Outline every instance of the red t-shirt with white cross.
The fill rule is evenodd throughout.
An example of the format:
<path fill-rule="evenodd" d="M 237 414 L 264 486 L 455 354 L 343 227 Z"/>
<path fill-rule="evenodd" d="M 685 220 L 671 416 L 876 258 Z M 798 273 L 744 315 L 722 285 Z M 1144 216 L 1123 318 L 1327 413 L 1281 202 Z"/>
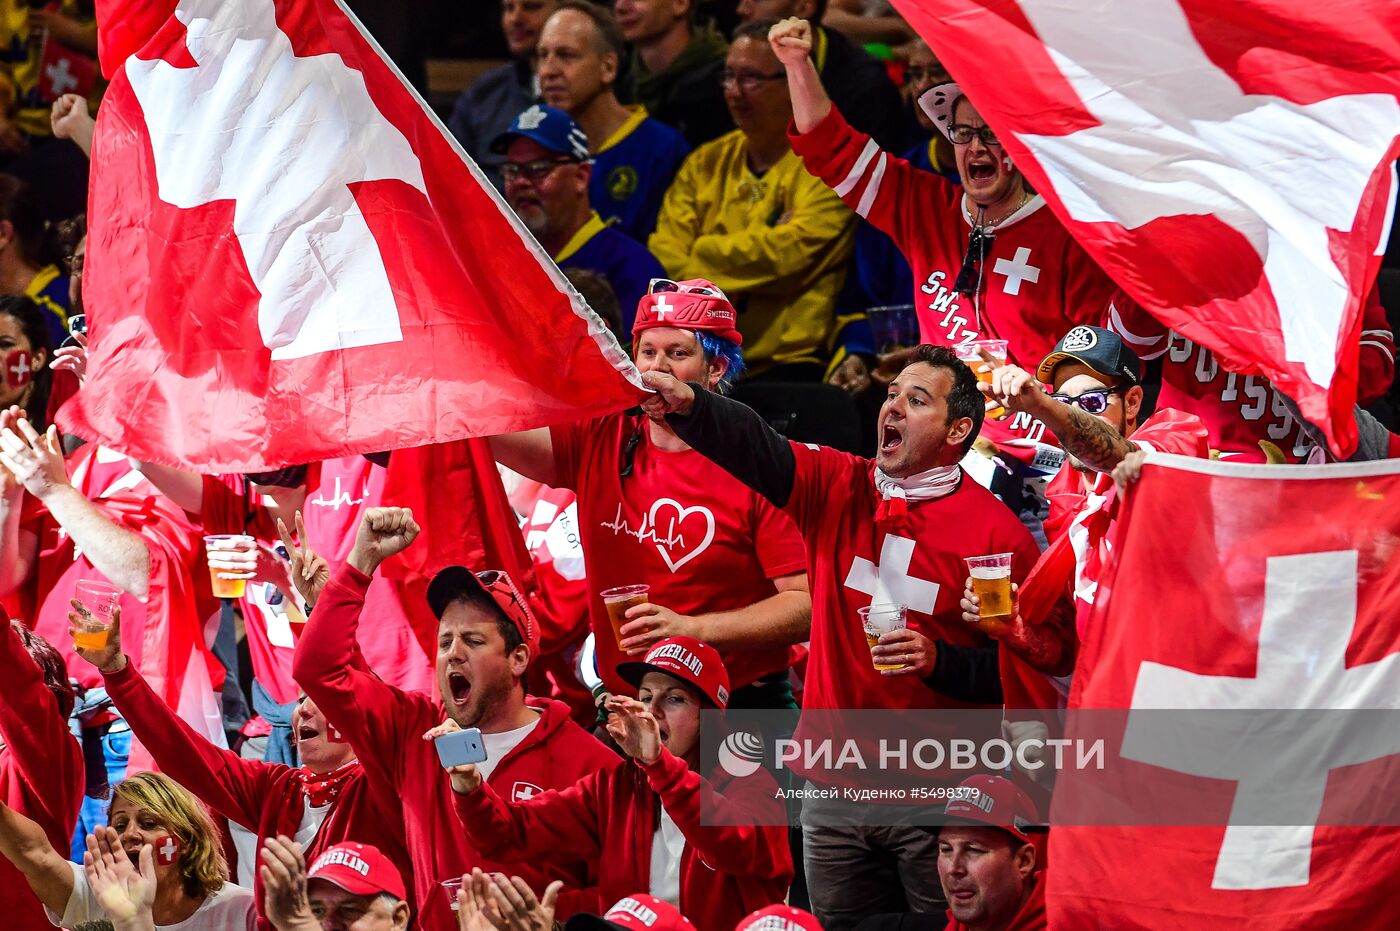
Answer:
<path fill-rule="evenodd" d="M 587 559 L 590 613 L 599 672 L 611 690 L 629 693 L 633 690 L 615 674 L 616 664 L 635 658 L 620 654 L 600 592 L 614 587 L 643 583 L 650 585 L 649 601 L 686 616 L 744 608 L 777 593 L 772 580 L 805 570 L 802 541 L 791 521 L 767 501 L 695 450 L 665 451 L 652 444 L 645 420 L 633 455 L 631 476 L 620 477 L 621 456 L 638 420 L 617 414 L 551 429 L 558 487 L 572 488 L 577 494 L 579 526 Z M 789 647 L 721 652 L 733 689 L 789 667 L 795 653 Z"/>
<path fill-rule="evenodd" d="M 908 626 L 930 638 L 958 645 L 984 645 L 990 642 L 978 629 L 962 620 L 960 602 L 967 574 L 964 558 L 1012 552 L 1012 579 L 1022 581 L 1038 558 L 1036 543 L 1014 513 L 984 488 L 964 474 L 956 491 L 940 499 L 909 503 L 906 527 L 887 534 L 873 519 L 880 497 L 873 484 L 874 462 L 828 448 L 791 443 L 797 461 L 794 489 L 785 509 L 794 519 L 806 542 L 813 607 L 811 645 L 804 690 L 804 709 L 914 708 L 969 707 L 931 689 L 916 677 L 883 677 L 873 666 L 857 609 L 876 603 L 906 603 Z"/>

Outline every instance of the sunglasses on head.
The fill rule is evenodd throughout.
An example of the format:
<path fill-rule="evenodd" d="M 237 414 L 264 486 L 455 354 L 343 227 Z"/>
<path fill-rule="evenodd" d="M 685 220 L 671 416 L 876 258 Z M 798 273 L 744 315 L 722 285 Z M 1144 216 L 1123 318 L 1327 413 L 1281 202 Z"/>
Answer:
<path fill-rule="evenodd" d="M 1109 406 L 1108 396 L 1121 393 L 1120 388 L 1093 389 L 1072 397 L 1064 394 L 1051 394 L 1052 398 L 1062 403 L 1076 406 L 1086 413 L 1092 415 L 1102 414 Z"/>
<path fill-rule="evenodd" d="M 701 286 L 683 285 L 672 280 L 656 278 L 649 281 L 648 293 L 653 295 L 661 293 L 687 293 L 718 297 L 722 296 L 718 290 Z"/>

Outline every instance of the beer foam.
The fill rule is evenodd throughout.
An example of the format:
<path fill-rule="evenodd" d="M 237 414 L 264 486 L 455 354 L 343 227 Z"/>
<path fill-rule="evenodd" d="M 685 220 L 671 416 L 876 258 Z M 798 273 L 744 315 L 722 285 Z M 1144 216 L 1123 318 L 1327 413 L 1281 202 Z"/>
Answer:
<path fill-rule="evenodd" d="M 1010 566 L 1006 567 L 974 567 L 970 568 L 970 574 L 971 578 L 981 580 L 994 580 L 1010 577 Z"/>

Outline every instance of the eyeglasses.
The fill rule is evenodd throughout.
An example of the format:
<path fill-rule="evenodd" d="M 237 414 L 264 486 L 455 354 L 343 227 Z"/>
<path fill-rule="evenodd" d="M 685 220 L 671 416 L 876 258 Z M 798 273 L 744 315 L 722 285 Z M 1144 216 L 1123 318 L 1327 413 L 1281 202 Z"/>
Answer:
<path fill-rule="evenodd" d="M 979 292 L 982 277 L 981 264 L 995 236 L 979 227 L 974 227 L 969 234 L 968 248 L 953 287 L 954 292 L 970 296 Z"/>
<path fill-rule="evenodd" d="M 717 297 L 723 296 L 718 290 L 701 286 L 686 285 L 667 279 L 656 278 L 650 280 L 648 287 L 648 294 L 671 293 L 686 293 Z"/>
<path fill-rule="evenodd" d="M 909 66 L 904 69 L 904 84 L 909 87 L 927 82 L 933 84 L 946 83 L 950 81 L 950 76 L 946 70 L 939 68 L 929 68 Z"/>
<path fill-rule="evenodd" d="M 979 138 L 985 146 L 995 146 L 999 145 L 998 139 L 990 126 L 975 127 L 964 124 L 954 124 L 949 127 L 948 135 L 953 144 L 962 145 L 969 144 L 974 137 Z"/>
<path fill-rule="evenodd" d="M 1109 406 L 1109 395 L 1121 393 L 1119 388 L 1106 388 L 1104 389 L 1092 389 L 1073 397 L 1061 394 L 1051 394 L 1052 398 L 1064 404 L 1077 406 L 1087 414 L 1096 415 L 1103 413 Z"/>
<path fill-rule="evenodd" d="M 501 165 L 500 171 L 503 181 L 508 183 L 523 177 L 533 184 L 537 184 L 544 180 L 555 168 L 565 164 L 577 164 L 579 160 L 570 158 L 540 160 L 527 163 L 507 162 Z"/>
<path fill-rule="evenodd" d="M 752 92 L 765 82 L 783 79 L 786 75 L 782 71 L 767 74 L 756 72 L 737 72 L 726 69 L 721 73 L 721 87 L 736 85 L 744 92 Z"/>

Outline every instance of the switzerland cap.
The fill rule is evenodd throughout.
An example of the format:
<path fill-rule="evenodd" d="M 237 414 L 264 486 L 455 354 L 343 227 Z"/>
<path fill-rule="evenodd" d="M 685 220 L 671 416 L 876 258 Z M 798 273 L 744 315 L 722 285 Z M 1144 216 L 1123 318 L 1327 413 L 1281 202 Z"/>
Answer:
<path fill-rule="evenodd" d="M 632 333 L 636 336 L 648 329 L 659 327 L 677 327 L 682 329 L 708 331 L 737 345 L 742 345 L 742 337 L 737 328 L 737 314 L 732 304 L 718 287 L 708 280 L 700 279 L 673 281 L 666 279 L 655 279 L 650 283 L 647 294 L 639 302 Z"/>
<path fill-rule="evenodd" d="M 808 912 L 786 905 L 771 905 L 750 914 L 739 922 L 733 931 L 823 931 L 822 927 L 815 916 Z"/>
<path fill-rule="evenodd" d="M 469 593 L 484 592 L 515 626 L 523 642 L 528 646 L 531 663 L 538 655 L 540 633 L 539 626 L 524 598 L 507 573 L 502 570 L 490 570 L 474 573 L 462 566 L 449 566 L 438 572 L 429 584 L 427 598 L 431 611 L 440 620 L 450 604 Z"/>
<path fill-rule="evenodd" d="M 1027 832 L 1038 827 L 1038 817 L 1034 804 L 1020 788 L 1004 777 L 982 774 L 977 774 L 962 782 L 958 788 L 967 791 L 947 802 L 944 811 L 946 824 L 970 824 L 995 827 L 1005 830 L 1024 842 L 1031 842 Z"/>
<path fill-rule="evenodd" d="M 1042 382 L 1051 383 L 1055 366 L 1066 361 L 1076 361 L 1084 364 L 1106 381 L 1113 383 L 1122 382 L 1129 386 L 1140 384 L 1141 363 L 1135 352 L 1126 346 L 1116 333 L 1100 327 L 1081 325 L 1073 328 L 1060 339 L 1053 351 L 1038 365 L 1037 376 Z"/>
<path fill-rule="evenodd" d="M 617 668 L 617 673 L 625 682 L 637 687 L 647 672 L 658 671 L 677 678 L 694 686 L 717 708 L 726 708 L 729 696 L 729 678 L 719 653 L 713 647 L 694 638 L 679 636 L 664 639 L 652 646 L 642 661 L 621 663 Z"/>
<path fill-rule="evenodd" d="M 660 931 L 695 931 L 695 926 L 673 905 L 646 894 L 634 894 L 618 901 L 602 916 L 578 914 L 570 918 L 565 925 L 565 931 Z"/>
<path fill-rule="evenodd" d="M 509 129 L 495 137 L 490 146 L 492 153 L 503 154 L 515 138 L 528 138 L 547 150 L 583 161 L 591 158 L 586 135 L 571 117 L 564 111 L 544 104 L 535 104 L 520 113 L 515 119 Z"/>
<path fill-rule="evenodd" d="M 401 875 L 387 856 L 373 846 L 352 842 L 344 842 L 326 849 L 313 863 L 307 873 L 307 880 L 325 880 L 354 895 L 374 895 L 386 893 L 400 900 L 406 900 L 405 887 Z"/>

